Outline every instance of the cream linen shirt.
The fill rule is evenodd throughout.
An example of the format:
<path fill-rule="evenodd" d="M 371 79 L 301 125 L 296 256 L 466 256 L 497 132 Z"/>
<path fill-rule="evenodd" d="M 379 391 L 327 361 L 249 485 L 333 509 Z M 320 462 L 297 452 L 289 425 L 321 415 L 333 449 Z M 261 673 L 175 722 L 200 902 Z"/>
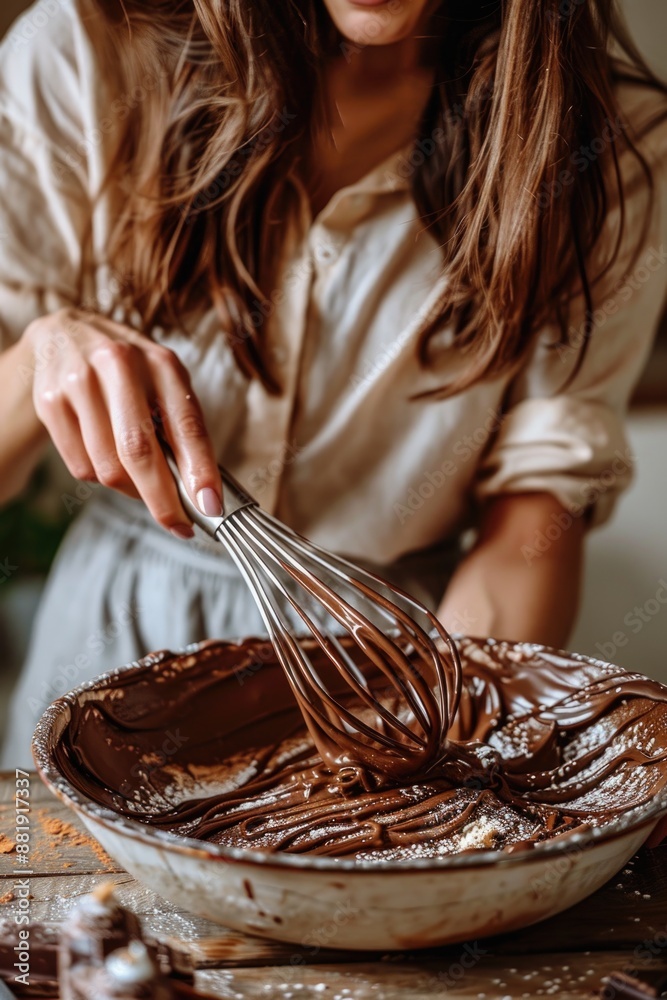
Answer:
<path fill-rule="evenodd" d="M 466 361 L 451 349 L 451 330 L 438 332 L 438 359 L 430 369 L 421 368 L 416 357 L 417 334 L 446 282 L 436 242 L 423 229 L 408 187 L 417 154 L 403 149 L 357 183 L 339 191 L 313 221 L 305 207 L 287 235 L 283 265 L 265 331 L 285 386 L 282 396 L 271 396 L 237 370 L 215 312 L 207 312 L 193 329 L 155 330 L 153 335 L 176 352 L 190 371 L 218 455 L 269 510 L 303 533 L 333 549 L 380 564 L 451 539 L 474 520 L 479 502 L 501 493 L 548 491 L 576 515 L 591 506 L 594 521 L 603 522 L 631 475 L 632 456 L 621 425 L 628 396 L 646 360 L 667 285 L 665 182 L 666 127 L 662 126 L 641 146 L 656 170 L 658 200 L 640 254 L 628 273 L 628 247 L 637 237 L 647 186 L 627 156 L 624 165 L 628 195 L 628 235 L 621 260 L 596 296 L 595 332 L 584 366 L 568 389 L 562 389 L 578 352 L 552 348 L 555 330 L 545 330 L 529 362 L 517 378 L 497 378 L 445 400 L 412 400 L 413 395 L 444 384 Z M 82 278 L 86 306 L 113 307 L 116 288 L 103 259 L 110 225 L 104 201 L 91 209 L 127 108 L 151 92 L 149 76 L 140 93 L 110 96 L 101 75 L 74 0 L 45 0 L 28 11 L 5 40 L 0 53 L 0 334 L 4 347 L 18 337 L 32 319 L 67 304 L 78 305 Z M 636 122 L 646 112 L 638 90 L 623 97 Z M 567 168 L 576 177 L 583 161 L 581 153 Z M 574 313 L 574 340 L 583 325 Z"/>

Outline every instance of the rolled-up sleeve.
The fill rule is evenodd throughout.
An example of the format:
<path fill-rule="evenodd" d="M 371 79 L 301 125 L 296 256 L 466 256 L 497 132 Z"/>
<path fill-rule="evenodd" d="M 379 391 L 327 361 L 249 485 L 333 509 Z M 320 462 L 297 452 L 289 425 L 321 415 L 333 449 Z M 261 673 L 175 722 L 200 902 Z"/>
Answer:
<path fill-rule="evenodd" d="M 17 339 L 33 319 L 67 305 L 77 304 L 81 295 L 81 273 L 85 240 L 91 212 L 85 158 L 72 159 L 71 151 L 76 149 L 83 133 L 81 114 L 83 99 L 78 83 L 72 9 L 64 2 L 49 23 L 31 32 L 26 31 L 35 8 L 29 9 L 0 47 L 0 350 Z"/>
<path fill-rule="evenodd" d="M 626 226 L 619 256 L 607 275 L 593 286 L 593 330 L 581 369 L 572 378 L 584 337 L 584 306 L 581 296 L 575 301 L 569 328 L 569 345 L 559 345 L 556 329 L 544 330 L 527 365 L 511 385 L 505 413 L 496 437 L 479 466 L 475 487 L 479 502 L 503 493 L 550 492 L 574 517 L 586 512 L 592 524 L 601 524 L 610 516 L 617 498 L 631 481 L 634 461 L 623 425 L 628 401 L 649 356 L 654 334 L 665 304 L 667 289 L 667 126 L 659 123 L 641 142 L 640 148 L 653 170 L 655 187 L 648 228 L 641 234 L 650 195 L 648 183 L 635 158 L 624 152 L 621 163 L 626 202 Z M 618 231 L 619 206 L 610 207 L 599 254 L 604 256 Z M 655 100 L 634 109 L 634 120 L 656 110 Z M 590 262 L 594 274 L 599 261 Z"/>

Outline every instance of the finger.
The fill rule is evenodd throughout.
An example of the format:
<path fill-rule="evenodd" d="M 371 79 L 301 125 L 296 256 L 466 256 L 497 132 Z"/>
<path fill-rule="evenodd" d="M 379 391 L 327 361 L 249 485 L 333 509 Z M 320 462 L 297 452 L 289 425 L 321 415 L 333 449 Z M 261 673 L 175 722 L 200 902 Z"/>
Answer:
<path fill-rule="evenodd" d="M 47 389 L 35 395 L 35 408 L 37 415 L 46 428 L 57 450 L 71 475 L 78 480 L 96 481 L 96 473 L 83 441 L 78 420 L 65 395 L 59 391 Z"/>
<path fill-rule="evenodd" d="M 70 375 L 68 379 L 69 400 L 77 418 L 84 447 L 94 470 L 97 481 L 107 487 L 123 493 L 135 499 L 140 499 L 139 494 L 118 456 L 115 441 L 100 385 L 95 370 L 89 366 L 76 378 Z"/>
<path fill-rule="evenodd" d="M 151 351 L 147 356 L 152 377 L 160 403 L 159 418 L 166 438 L 174 454 L 181 477 L 192 500 L 205 515 L 219 517 L 222 513 L 222 492 L 220 476 L 212 444 L 206 428 L 203 413 L 198 400 L 192 389 L 189 376 L 185 368 L 171 351 L 162 348 Z"/>
<path fill-rule="evenodd" d="M 175 483 L 156 436 L 148 401 L 149 381 L 144 355 L 140 349 L 125 342 L 108 342 L 91 356 L 91 362 L 95 367 L 108 413 L 117 456 L 155 520 L 178 537 L 193 537 L 192 527 L 181 505 Z"/>

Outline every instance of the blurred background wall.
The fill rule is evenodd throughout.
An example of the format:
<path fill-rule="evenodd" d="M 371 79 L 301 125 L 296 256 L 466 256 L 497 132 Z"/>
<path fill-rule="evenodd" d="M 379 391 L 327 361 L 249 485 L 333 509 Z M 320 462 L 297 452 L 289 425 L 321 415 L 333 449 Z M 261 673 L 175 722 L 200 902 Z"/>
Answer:
<path fill-rule="evenodd" d="M 611 525 L 591 535 L 589 545 L 584 597 L 580 620 L 571 647 L 644 672 L 667 682 L 667 602 L 667 506 L 667 329 L 665 324 L 635 400 L 629 423 L 630 442 L 637 461 L 637 478 L 621 504 Z M 0 735 L 7 698 L 22 659 L 31 619 L 42 582 L 43 563 L 48 559 L 59 535 L 58 512 L 37 497 L 31 519 L 24 519 L 22 504 L 0 514 L 0 553 L 21 548 L 20 568 L 9 581 L 0 580 Z M 655 69 L 667 79 L 667 0 L 624 0 L 622 4 L 635 39 Z M 0 0 L 0 35 L 28 4 L 22 0 Z M 10 541 L 13 548 L 1 547 Z"/>
<path fill-rule="evenodd" d="M 621 5 L 634 36 L 645 56 L 654 67 L 662 73 L 663 77 L 667 75 L 667 47 L 665 43 L 667 36 L 667 4 L 662 0 L 622 0 Z"/>

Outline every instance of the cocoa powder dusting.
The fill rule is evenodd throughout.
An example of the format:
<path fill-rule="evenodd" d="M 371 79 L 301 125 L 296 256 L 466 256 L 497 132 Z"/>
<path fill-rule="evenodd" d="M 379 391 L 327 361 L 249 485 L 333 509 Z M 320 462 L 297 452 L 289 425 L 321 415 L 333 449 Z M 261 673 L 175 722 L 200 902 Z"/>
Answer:
<path fill-rule="evenodd" d="M 16 847 L 16 844 L 3 834 L 0 834 L 0 854 L 8 854 L 14 851 Z"/>
<path fill-rule="evenodd" d="M 95 839 L 85 834 L 70 823 L 64 821 L 56 817 L 49 816 L 47 810 L 40 810 L 37 816 L 44 831 L 60 846 L 87 847 L 94 853 L 105 867 L 113 867 L 113 861 Z M 67 863 L 62 867 L 71 867 L 71 863 Z"/>

